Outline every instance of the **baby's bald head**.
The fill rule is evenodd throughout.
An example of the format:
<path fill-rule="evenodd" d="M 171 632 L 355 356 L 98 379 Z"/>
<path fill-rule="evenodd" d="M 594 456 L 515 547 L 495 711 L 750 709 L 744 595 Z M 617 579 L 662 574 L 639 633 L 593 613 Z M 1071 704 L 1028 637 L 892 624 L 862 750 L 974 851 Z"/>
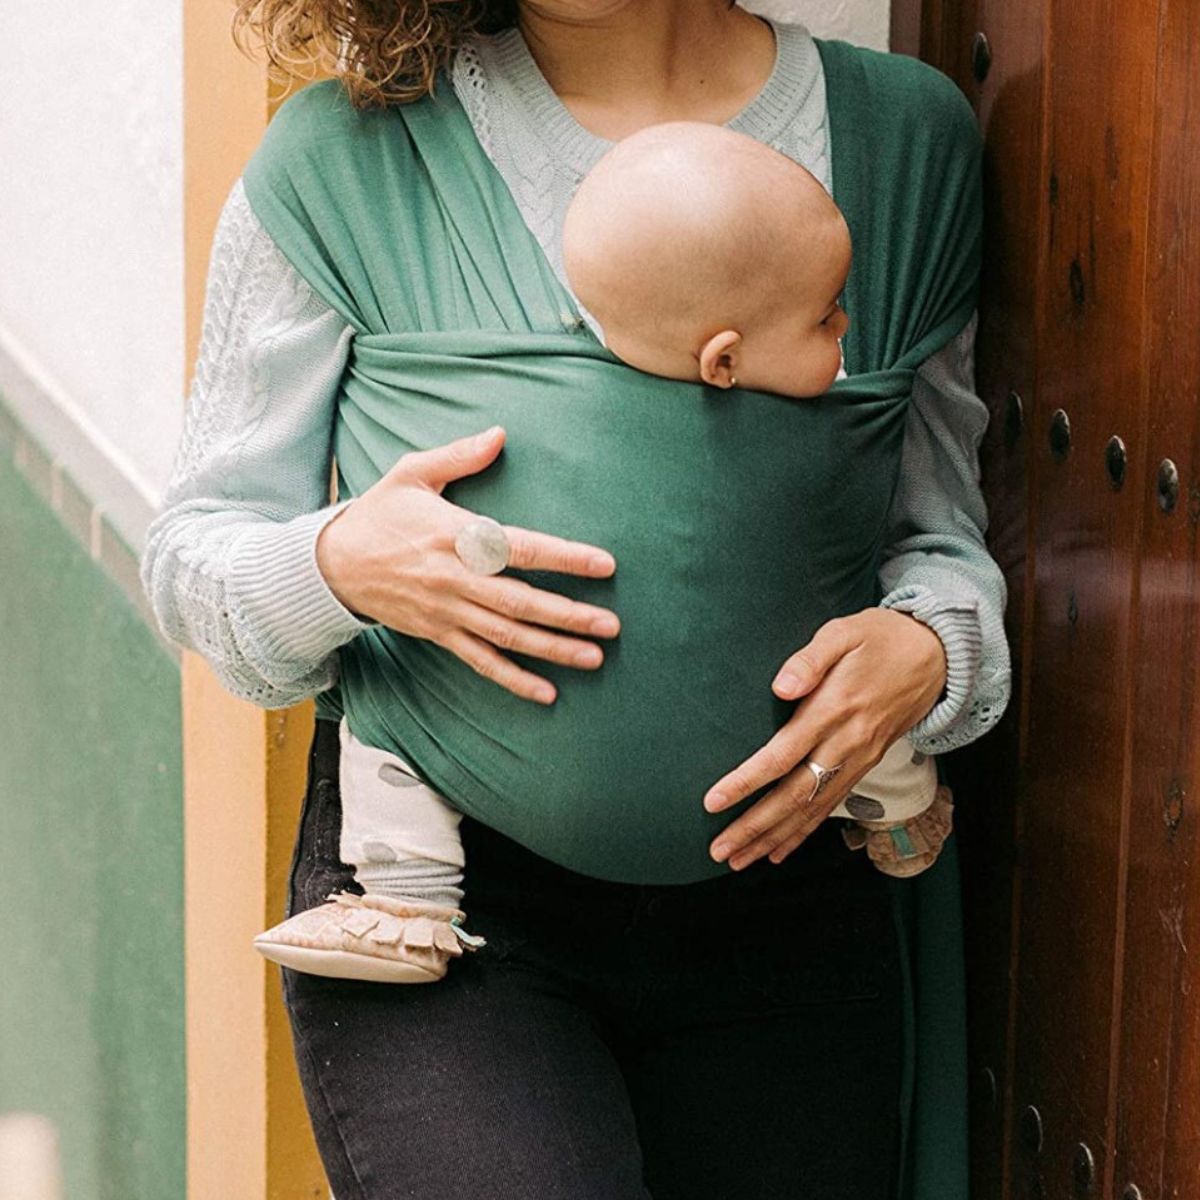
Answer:
<path fill-rule="evenodd" d="M 711 122 L 673 121 L 647 127 L 619 141 L 583 179 L 567 212 L 563 238 L 564 265 L 572 289 L 600 324 L 613 352 L 644 369 L 681 378 L 696 378 L 696 352 L 714 332 L 728 328 L 741 331 L 748 344 L 753 332 L 770 326 L 810 286 L 824 288 L 830 272 L 816 268 L 841 255 L 848 267 L 849 240 L 842 215 L 817 180 L 799 164 L 752 138 Z"/>

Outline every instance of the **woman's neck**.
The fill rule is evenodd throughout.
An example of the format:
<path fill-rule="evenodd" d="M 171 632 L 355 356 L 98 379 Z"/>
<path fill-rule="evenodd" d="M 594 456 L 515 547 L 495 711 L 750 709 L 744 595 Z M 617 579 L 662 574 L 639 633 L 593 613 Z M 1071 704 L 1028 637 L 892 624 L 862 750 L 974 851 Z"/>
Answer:
<path fill-rule="evenodd" d="M 614 0 L 602 14 L 564 15 L 569 4 L 522 2 L 518 25 L 532 56 L 551 87 L 579 123 L 597 135 L 613 141 L 650 123 L 678 119 L 726 122 L 756 96 L 771 73 L 777 51 L 769 24 L 725 0 Z"/>

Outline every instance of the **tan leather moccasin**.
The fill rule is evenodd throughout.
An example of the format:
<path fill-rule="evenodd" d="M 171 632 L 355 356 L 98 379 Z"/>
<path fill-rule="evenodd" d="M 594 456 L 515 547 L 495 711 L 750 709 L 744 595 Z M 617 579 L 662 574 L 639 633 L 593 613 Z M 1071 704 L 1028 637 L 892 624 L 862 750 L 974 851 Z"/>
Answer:
<path fill-rule="evenodd" d="M 253 945 L 265 958 L 298 971 L 330 977 L 380 982 L 417 983 L 438 981 L 446 974 L 449 959 L 485 944 L 485 939 L 464 933 L 460 926 L 466 915 L 457 908 L 428 903 L 401 901 L 379 894 L 331 893 L 326 903 L 296 914 L 255 937 Z"/>

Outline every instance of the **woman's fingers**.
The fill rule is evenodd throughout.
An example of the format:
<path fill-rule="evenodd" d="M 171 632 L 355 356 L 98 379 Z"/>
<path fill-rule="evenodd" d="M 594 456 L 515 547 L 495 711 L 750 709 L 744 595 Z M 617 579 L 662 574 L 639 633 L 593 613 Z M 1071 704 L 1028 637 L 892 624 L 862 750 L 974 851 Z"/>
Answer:
<path fill-rule="evenodd" d="M 802 765 L 797 767 L 718 835 L 711 847 L 712 857 L 717 861 L 731 860 L 731 866 L 742 866 L 736 860 L 752 847 L 772 848 L 775 843 L 772 839 L 783 836 L 776 831 L 784 824 L 789 825 L 788 833 L 793 828 L 811 823 L 812 828 L 823 818 L 822 808 L 827 797 L 824 792 L 819 801 L 812 798 L 817 780 L 808 768 Z"/>
<path fill-rule="evenodd" d="M 593 577 L 606 577 L 614 573 L 616 565 L 613 555 L 599 547 L 516 526 L 503 525 L 510 547 L 509 566 L 528 569 L 537 569 Z"/>
<path fill-rule="evenodd" d="M 772 685 L 773 691 L 782 699 L 795 699 L 810 693 L 836 663 L 858 643 L 851 623 L 841 618 L 835 618 L 823 624 L 809 642 L 788 658 L 780 669 Z"/>
<path fill-rule="evenodd" d="M 928 711 L 945 679 L 944 653 L 934 632 L 912 624 L 914 617 L 884 609 L 874 608 L 824 623 L 807 645 L 788 659 L 772 685 L 777 696 L 804 696 L 785 725 L 761 749 L 710 788 L 703 801 L 709 811 L 723 811 L 777 778 L 781 781 L 714 839 L 709 853 L 737 869 L 768 853 L 778 862 L 827 817 L 867 770 L 878 763 L 893 739 Z M 843 764 L 841 772 L 809 803 L 816 780 L 803 761 L 810 756 L 827 767 Z"/>
<path fill-rule="evenodd" d="M 849 757 L 843 751 L 843 757 L 830 760 L 846 764 L 818 795 L 814 795 L 817 777 L 802 763 L 719 835 L 711 847 L 712 856 L 718 861 L 728 860 L 730 867 L 739 870 L 790 842 L 797 846 L 818 827 L 841 802 L 868 767 L 860 755 Z M 822 755 L 837 755 L 837 747 L 821 745 Z"/>
<path fill-rule="evenodd" d="M 552 704 L 556 697 L 556 689 L 551 682 L 522 668 L 500 653 L 493 645 L 462 628 L 455 628 L 439 639 L 439 644 L 456 655 L 479 674 L 520 697 L 544 704 Z"/>
<path fill-rule="evenodd" d="M 482 471 L 497 457 L 504 443 L 504 432 L 502 426 L 494 426 L 477 434 L 466 436 L 427 450 L 411 451 L 401 456 L 383 478 L 388 481 L 409 484 L 415 482 L 440 493 L 446 484 L 462 477 Z"/>
<path fill-rule="evenodd" d="M 542 628 L 517 621 L 493 610 L 467 602 L 459 619 L 467 630 L 502 650 L 525 654 L 568 666 L 584 669 L 596 669 L 602 664 L 604 655 L 600 647 L 592 642 L 563 636 Z"/>
<path fill-rule="evenodd" d="M 827 706 L 816 695 L 799 704 L 791 717 L 763 747 L 712 786 L 704 797 L 704 807 L 711 812 L 718 812 L 737 804 L 758 789 L 783 776 L 811 753 L 813 744 L 826 733 L 835 714 L 825 713 Z M 812 691 L 861 642 L 851 619 L 835 618 L 822 626 L 806 646 L 788 658 L 772 685 L 776 695 L 802 695 Z"/>
<path fill-rule="evenodd" d="M 815 780 L 805 769 L 810 781 L 801 781 L 789 797 L 781 819 L 758 836 L 747 841 L 730 855 L 729 864 L 732 869 L 741 870 L 760 858 L 769 855 L 786 841 L 794 838 L 798 844 L 812 834 L 842 800 L 844 792 L 829 786 L 819 796 L 809 800 Z M 774 798 L 780 789 L 776 789 L 763 800 Z"/>
<path fill-rule="evenodd" d="M 538 588 L 524 580 L 501 574 L 492 576 L 470 576 L 463 593 L 469 600 L 513 619 L 595 636 L 612 637 L 620 632 L 620 620 L 611 610 L 573 600 L 561 594 Z"/>
<path fill-rule="evenodd" d="M 800 708 L 788 722 L 773 735 L 769 741 L 734 770 L 719 780 L 706 794 L 703 801 L 705 809 L 710 812 L 720 812 L 739 803 L 755 791 L 792 770 L 806 755 L 822 731 L 804 718 L 807 714 Z"/>

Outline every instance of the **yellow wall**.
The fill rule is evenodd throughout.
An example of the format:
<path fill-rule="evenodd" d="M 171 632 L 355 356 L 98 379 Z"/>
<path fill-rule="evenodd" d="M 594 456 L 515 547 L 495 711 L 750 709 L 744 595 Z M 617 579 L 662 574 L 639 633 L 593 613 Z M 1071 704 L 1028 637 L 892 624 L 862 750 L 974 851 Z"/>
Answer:
<path fill-rule="evenodd" d="M 278 968 L 265 962 L 251 947 L 253 934 L 283 918 L 287 869 L 304 789 L 313 718 L 312 703 L 269 713 L 234 698 L 222 689 L 204 661 L 189 652 L 183 663 L 188 1149 L 188 1200 L 304 1200 L 328 1195 L 296 1077 L 287 1022 L 280 995 Z M 188 348 L 188 384 L 199 343 L 207 268 L 213 232 L 227 193 L 258 143 L 273 107 L 267 67 L 244 57 L 231 41 L 231 5 L 213 0 L 186 0 L 184 22 L 185 276 Z"/>

